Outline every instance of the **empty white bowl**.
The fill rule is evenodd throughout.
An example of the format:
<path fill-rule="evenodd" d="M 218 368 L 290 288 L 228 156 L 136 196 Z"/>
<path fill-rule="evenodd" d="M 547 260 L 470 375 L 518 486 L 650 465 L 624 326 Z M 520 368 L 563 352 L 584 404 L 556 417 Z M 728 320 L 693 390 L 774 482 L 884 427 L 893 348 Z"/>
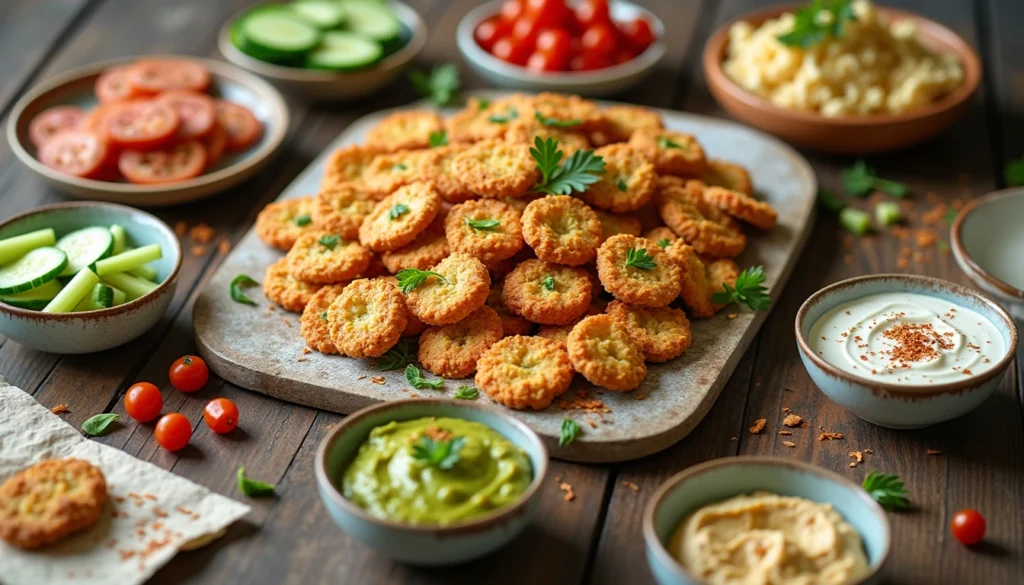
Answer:
<path fill-rule="evenodd" d="M 1024 262 L 1021 255 L 1024 250 L 1024 233 L 1021 224 L 1024 219 L 1024 188 L 1019 187 L 997 191 L 970 201 L 959 213 L 952 226 L 952 248 L 956 261 L 975 284 L 997 299 L 1016 319 L 1024 321 Z"/>

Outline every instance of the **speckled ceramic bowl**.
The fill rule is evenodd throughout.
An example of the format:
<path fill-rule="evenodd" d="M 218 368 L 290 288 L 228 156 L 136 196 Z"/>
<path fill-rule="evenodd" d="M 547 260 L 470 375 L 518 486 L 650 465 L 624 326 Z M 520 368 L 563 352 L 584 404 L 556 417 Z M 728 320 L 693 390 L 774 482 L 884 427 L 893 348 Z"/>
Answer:
<path fill-rule="evenodd" d="M 952 226 L 952 248 L 956 261 L 975 284 L 998 300 L 1017 320 L 1024 321 L 1024 264 L 1021 260 L 1021 253 L 1024 249 L 1024 232 L 1021 228 L 1021 221 L 1024 217 L 1024 188 L 1018 187 L 995 192 L 971 201 L 961 210 Z"/>
<path fill-rule="evenodd" d="M 790 459 L 742 456 L 712 460 L 689 468 L 677 474 L 661 485 L 645 508 L 642 527 L 648 563 L 657 582 L 661 585 L 701 585 L 701 581 L 684 569 L 669 552 L 667 545 L 676 529 L 687 515 L 705 505 L 756 491 L 765 491 L 830 504 L 860 534 L 871 571 L 866 577 L 849 585 L 872 585 L 881 581 L 880 571 L 887 559 L 891 544 L 891 533 L 888 521 L 882 508 L 859 486 L 839 475 L 807 463 Z"/>
<path fill-rule="evenodd" d="M 869 422 L 889 428 L 900 429 L 919 428 L 958 417 L 975 408 L 992 394 L 1012 362 L 1018 341 L 1017 329 L 1011 316 L 991 299 L 966 287 L 940 279 L 917 275 L 879 274 L 848 279 L 821 289 L 806 300 L 798 311 L 795 323 L 795 333 L 801 360 L 815 384 L 832 400 Z M 966 376 L 962 381 L 924 385 L 900 385 L 869 380 L 843 371 L 824 360 L 812 350 L 807 338 L 810 329 L 821 316 L 838 305 L 869 295 L 894 292 L 915 293 L 939 298 L 976 311 L 993 323 L 1002 336 L 1006 347 L 1005 355 L 991 357 L 996 363 L 995 367 L 978 375 Z"/>
<path fill-rule="evenodd" d="M 65 354 L 80 354 L 96 352 L 122 345 L 144 333 L 160 320 L 174 294 L 181 261 L 181 248 L 173 231 L 163 222 L 149 213 L 118 204 L 94 202 L 72 202 L 44 206 L 8 219 L 0 225 L 0 239 L 46 228 L 54 228 L 58 238 L 74 230 L 95 225 L 107 226 L 117 224 L 125 228 L 129 239 L 136 247 L 152 244 L 161 244 L 163 257 L 149 265 L 157 271 L 159 286 L 147 295 L 111 308 L 93 311 L 70 313 L 46 313 L 16 307 L 0 302 L 0 333 L 15 342 L 42 351 Z"/>
<path fill-rule="evenodd" d="M 511 415 L 491 406 L 463 400 L 428 399 L 410 399 L 371 406 L 348 416 L 331 431 L 320 444 L 314 464 L 318 487 L 322 501 L 333 519 L 344 532 L 382 554 L 403 562 L 420 565 L 449 565 L 463 562 L 482 556 L 503 546 L 521 532 L 529 523 L 539 501 L 539 488 L 547 474 L 548 454 L 541 440 L 531 429 Z M 527 453 L 533 468 L 533 479 L 527 491 L 515 503 L 466 522 L 444 527 L 424 525 L 416 526 L 374 517 L 344 497 L 338 486 L 340 478 L 373 428 L 394 421 L 401 421 L 433 416 L 457 418 L 479 422 L 495 430 Z"/>

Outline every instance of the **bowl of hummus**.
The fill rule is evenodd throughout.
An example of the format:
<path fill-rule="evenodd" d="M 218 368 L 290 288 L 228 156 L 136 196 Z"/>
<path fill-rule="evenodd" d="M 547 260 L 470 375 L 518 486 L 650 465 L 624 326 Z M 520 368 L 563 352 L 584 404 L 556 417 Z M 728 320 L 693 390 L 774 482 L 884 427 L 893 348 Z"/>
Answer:
<path fill-rule="evenodd" d="M 802 362 L 818 388 L 832 400 L 869 422 L 893 429 L 919 428 L 959 417 L 974 409 L 993 393 L 1013 361 L 1019 337 L 1013 318 L 998 304 L 982 294 L 952 282 L 920 275 L 880 274 L 848 279 L 821 289 L 806 300 L 795 317 L 795 335 Z"/>
<path fill-rule="evenodd" d="M 890 550 L 891 532 L 884 511 L 863 489 L 841 476 L 807 463 L 781 458 L 757 457 L 730 457 L 706 462 L 681 471 L 660 487 L 646 507 L 642 521 L 648 562 L 659 585 L 748 585 L 754 583 L 776 585 L 867 585 L 880 582 L 880 571 Z"/>
<path fill-rule="evenodd" d="M 536 508 L 541 484 L 547 472 L 548 454 L 539 437 L 523 423 L 494 407 L 460 400 L 412 399 L 371 406 L 346 417 L 321 442 L 314 465 L 320 497 L 330 516 L 346 534 L 385 555 L 403 562 L 419 565 L 450 565 L 478 558 L 503 546 L 526 528 Z"/>

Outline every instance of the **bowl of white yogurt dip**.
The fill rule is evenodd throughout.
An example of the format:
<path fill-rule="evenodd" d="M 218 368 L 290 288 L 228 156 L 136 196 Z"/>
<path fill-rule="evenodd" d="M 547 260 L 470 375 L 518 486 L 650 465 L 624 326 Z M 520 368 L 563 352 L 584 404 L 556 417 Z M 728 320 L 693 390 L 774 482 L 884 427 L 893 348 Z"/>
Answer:
<path fill-rule="evenodd" d="M 829 398 L 865 420 L 881 426 L 898 429 L 918 428 L 956 418 L 975 408 L 992 394 L 1013 360 L 1019 336 L 1012 317 L 990 298 L 960 285 L 935 278 L 914 275 L 882 274 L 848 279 L 823 288 L 807 299 L 798 311 L 794 328 L 801 358 L 812 380 Z"/>

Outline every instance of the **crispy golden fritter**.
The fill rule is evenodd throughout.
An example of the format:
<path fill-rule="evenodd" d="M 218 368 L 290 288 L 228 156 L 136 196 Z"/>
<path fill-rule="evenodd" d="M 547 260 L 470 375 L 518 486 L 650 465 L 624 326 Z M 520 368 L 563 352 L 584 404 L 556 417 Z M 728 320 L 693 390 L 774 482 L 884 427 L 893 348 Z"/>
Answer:
<path fill-rule="evenodd" d="M 504 202 L 496 200 L 485 199 L 465 202 L 454 206 L 450 211 L 445 221 L 445 233 L 452 251 L 467 254 L 477 258 L 486 264 L 506 259 L 515 255 L 523 246 L 522 226 L 520 222 L 520 212 Z"/>
<path fill-rule="evenodd" d="M 692 135 L 663 129 L 639 129 L 630 136 L 629 144 L 645 154 L 654 165 L 658 173 L 683 176 L 701 176 L 706 166 L 706 159 L 703 149 Z"/>
<path fill-rule="evenodd" d="M 371 253 L 354 241 L 342 239 L 340 235 L 322 231 L 314 231 L 302 235 L 295 243 L 286 255 L 289 271 L 296 280 L 317 284 L 332 284 L 350 280 L 365 272 L 370 263 Z"/>
<path fill-rule="evenodd" d="M 327 310 L 330 336 L 337 349 L 345 355 L 356 358 L 376 357 L 384 354 L 399 341 L 408 319 L 405 301 L 397 287 L 383 280 L 375 279 L 360 279 L 348 284 Z"/>
<path fill-rule="evenodd" d="M 503 336 L 500 318 L 494 310 L 485 305 L 479 308 L 464 319 L 456 323 L 439 327 L 430 327 L 420 336 L 418 358 L 422 366 L 435 375 L 447 378 L 465 378 L 474 373 L 481 355 Z"/>
<path fill-rule="evenodd" d="M 379 199 L 393 193 L 401 187 L 416 182 L 429 180 L 436 172 L 439 167 L 439 154 L 430 148 L 429 150 L 403 150 L 388 154 L 382 154 L 373 159 L 365 169 L 362 176 L 362 188 L 372 196 Z"/>
<path fill-rule="evenodd" d="M 550 340 L 556 343 L 561 349 L 566 350 L 566 342 L 568 335 L 579 320 L 574 320 L 567 324 L 563 325 L 541 325 L 537 331 L 536 336 Z"/>
<path fill-rule="evenodd" d="M 339 296 L 348 283 L 344 283 L 323 287 L 312 296 L 303 311 L 300 320 L 300 333 L 309 347 L 321 353 L 328 354 L 336 354 L 340 352 L 331 339 L 329 329 L 329 309 L 334 300 Z"/>
<path fill-rule="evenodd" d="M 429 175 L 429 179 L 435 184 L 435 188 L 439 194 L 447 203 L 456 204 L 476 198 L 478 196 L 465 187 L 459 178 L 454 165 L 456 158 L 466 150 L 469 145 L 459 144 L 453 144 L 448 146 L 440 147 L 433 149 L 436 155 L 434 161 L 435 167 Z"/>
<path fill-rule="evenodd" d="M 744 221 L 761 229 L 766 230 L 773 229 L 777 222 L 777 211 L 769 204 L 744 193 L 717 186 L 708 186 L 703 191 L 703 197 L 705 201 L 737 219 Z"/>
<path fill-rule="evenodd" d="M 465 254 L 453 253 L 431 269 L 442 277 L 430 276 L 416 288 L 407 293 L 406 299 L 409 309 L 423 321 L 431 325 L 446 325 L 460 321 L 485 304 L 491 284 L 487 269 L 479 260 Z"/>
<path fill-rule="evenodd" d="M 605 162 L 604 172 L 596 183 L 589 185 L 586 191 L 580 194 L 580 198 L 594 207 L 616 213 L 624 213 L 636 210 L 648 202 L 655 191 L 657 178 L 654 167 L 643 153 L 626 144 L 614 144 L 597 149 L 594 154 L 603 158 Z"/>
<path fill-rule="evenodd" d="M 646 367 L 641 350 L 624 327 L 619 324 L 609 315 L 593 315 L 585 318 L 575 325 L 567 338 L 566 343 L 569 359 L 574 369 L 595 385 L 613 391 L 630 391 L 639 387 L 646 375 Z"/>
<path fill-rule="evenodd" d="M 430 182 L 417 182 L 402 187 L 378 203 L 361 225 L 359 235 L 360 243 L 377 252 L 396 250 L 412 243 L 418 235 L 427 229 L 441 208 L 441 200 Z"/>
<path fill-rule="evenodd" d="M 297 280 L 290 274 L 290 266 L 287 258 L 282 258 L 267 268 L 262 286 L 265 297 L 272 302 L 291 312 L 301 313 L 312 296 L 320 289 L 322 285 Z"/>
<path fill-rule="evenodd" d="M 669 228 L 665 226 L 659 226 L 648 231 L 644 236 L 645 238 L 658 244 L 661 248 L 665 249 L 673 242 L 679 238 L 679 236 Z"/>
<path fill-rule="evenodd" d="M 666 306 L 680 294 L 680 268 L 657 244 L 646 239 L 622 234 L 609 238 L 598 251 L 597 266 L 601 283 L 605 289 L 619 299 L 634 305 L 649 307 Z M 653 266 L 641 261 L 627 266 L 630 253 L 637 255 L 641 250 L 645 251 Z"/>
<path fill-rule="evenodd" d="M 452 168 L 466 189 L 482 197 L 492 199 L 523 196 L 536 184 L 540 177 L 540 172 L 529 151 L 530 146 L 523 144 L 512 144 L 499 141 L 486 141 L 474 144 L 456 156 Z"/>
<path fill-rule="evenodd" d="M 399 249 L 382 253 L 382 259 L 385 267 L 393 274 L 404 268 L 414 268 L 422 270 L 428 270 L 449 255 L 450 251 L 448 241 L 444 233 L 432 227 L 428 227 L 411 243 Z"/>
<path fill-rule="evenodd" d="M 706 265 L 706 272 L 708 285 L 712 295 L 716 292 L 724 291 L 724 284 L 734 287 L 740 272 L 738 265 L 731 259 L 718 259 L 711 262 Z M 712 303 L 715 312 L 720 310 L 726 305 Z"/>
<path fill-rule="evenodd" d="M 326 163 L 323 185 L 342 183 L 348 183 L 361 181 L 364 171 L 374 158 L 381 154 L 378 150 L 359 145 L 350 145 L 335 150 Z"/>
<path fill-rule="evenodd" d="M 311 217 L 317 229 L 341 235 L 344 239 L 353 240 L 358 238 L 359 227 L 375 206 L 376 202 L 370 198 L 355 183 L 334 183 L 329 185 L 324 185 L 314 199 L 311 209 Z"/>
<path fill-rule="evenodd" d="M 446 125 L 449 142 L 453 144 L 460 143 L 473 143 L 484 140 L 501 139 L 509 128 L 508 121 L 518 119 L 522 108 L 522 95 L 517 94 L 490 101 L 485 105 L 484 101 L 478 98 L 470 98 L 467 106 L 447 120 Z"/>
<path fill-rule="evenodd" d="M 582 316 L 590 304 L 593 291 L 592 283 L 586 271 L 582 269 L 559 265 L 538 260 L 528 260 L 518 265 L 505 279 L 502 298 L 505 305 L 528 320 L 537 323 L 555 325 L 568 323 Z"/>
<path fill-rule="evenodd" d="M 286 251 L 290 249 L 301 234 L 316 228 L 312 217 L 313 197 L 300 197 L 270 203 L 261 210 L 256 220 L 255 229 L 257 235 L 264 243 L 278 249 Z"/>
<path fill-rule="evenodd" d="M 517 335 L 504 338 L 493 344 L 478 360 L 475 381 L 478 388 L 482 390 L 493 400 L 509 408 L 538 410 L 548 407 L 555 398 L 568 390 L 573 376 L 573 369 L 566 351 L 549 339 Z"/>
<path fill-rule="evenodd" d="M 719 159 L 708 159 L 706 167 L 700 179 L 709 186 L 717 186 L 738 191 L 747 195 L 753 195 L 754 191 L 752 181 L 747 170 L 740 165 Z"/>
<path fill-rule="evenodd" d="M 600 222 L 602 229 L 602 243 L 612 236 L 623 234 L 635 236 L 639 236 L 642 231 L 641 223 L 637 218 L 627 215 L 621 215 L 613 214 L 598 210 L 594 210 Z"/>
<path fill-rule="evenodd" d="M 520 119 L 535 119 L 539 117 L 564 123 L 571 122 L 579 122 L 571 126 L 574 132 L 592 132 L 606 130 L 609 126 L 609 122 L 596 102 L 574 95 L 546 92 L 534 95 L 523 96 L 523 106 L 520 106 Z"/>
<path fill-rule="evenodd" d="M 684 312 L 680 309 L 669 307 L 646 308 L 633 306 L 617 300 L 609 304 L 607 310 L 608 315 L 625 328 L 630 338 L 638 345 L 647 361 L 652 362 L 663 362 L 673 359 L 686 351 L 692 343 L 690 324 Z"/>
<path fill-rule="evenodd" d="M 388 115 L 366 134 L 365 143 L 367 147 L 389 152 L 401 150 L 424 149 L 430 146 L 429 138 L 432 133 L 441 132 L 444 128 L 444 119 L 435 112 L 427 110 L 407 110 Z"/>
<path fill-rule="evenodd" d="M 746 245 L 746 238 L 734 221 L 718 209 L 708 204 L 703 195 L 706 185 L 699 181 L 689 180 L 680 186 L 664 181 L 658 195 L 660 213 L 667 226 L 677 233 L 700 253 L 715 257 L 734 257 L 742 252 Z"/>
<path fill-rule="evenodd" d="M 486 304 L 490 307 L 495 310 L 499 317 L 502 325 L 503 337 L 515 335 L 529 335 L 533 328 L 533 324 L 515 313 L 505 305 L 502 298 L 503 292 L 503 282 L 498 282 L 493 289 L 489 292 Z"/>
<path fill-rule="evenodd" d="M 597 131 L 591 134 L 591 139 L 595 146 L 604 146 L 612 143 L 628 141 L 634 131 L 641 129 L 662 129 L 663 125 L 660 115 L 653 111 L 643 107 L 624 105 L 603 108 L 602 113 L 607 122 L 607 128 L 602 131 Z"/>
<path fill-rule="evenodd" d="M 682 240 L 676 240 L 666 248 L 666 252 L 680 268 L 681 279 L 680 297 L 695 317 L 710 317 L 716 312 L 711 302 L 712 291 L 707 280 L 705 266 L 693 248 Z"/>
<path fill-rule="evenodd" d="M 595 258 L 597 248 L 602 240 L 602 225 L 596 213 L 584 203 L 575 197 L 559 195 L 540 198 L 527 205 L 522 217 L 523 237 L 541 260 L 575 266 L 585 264 Z"/>
<path fill-rule="evenodd" d="M 543 125 L 535 120 L 519 120 L 511 123 L 504 137 L 505 142 L 524 144 L 533 147 L 537 138 L 544 140 L 550 138 L 556 141 L 566 159 L 579 149 L 590 149 L 590 142 L 584 134 L 573 132 L 572 128 L 566 129 Z"/>

